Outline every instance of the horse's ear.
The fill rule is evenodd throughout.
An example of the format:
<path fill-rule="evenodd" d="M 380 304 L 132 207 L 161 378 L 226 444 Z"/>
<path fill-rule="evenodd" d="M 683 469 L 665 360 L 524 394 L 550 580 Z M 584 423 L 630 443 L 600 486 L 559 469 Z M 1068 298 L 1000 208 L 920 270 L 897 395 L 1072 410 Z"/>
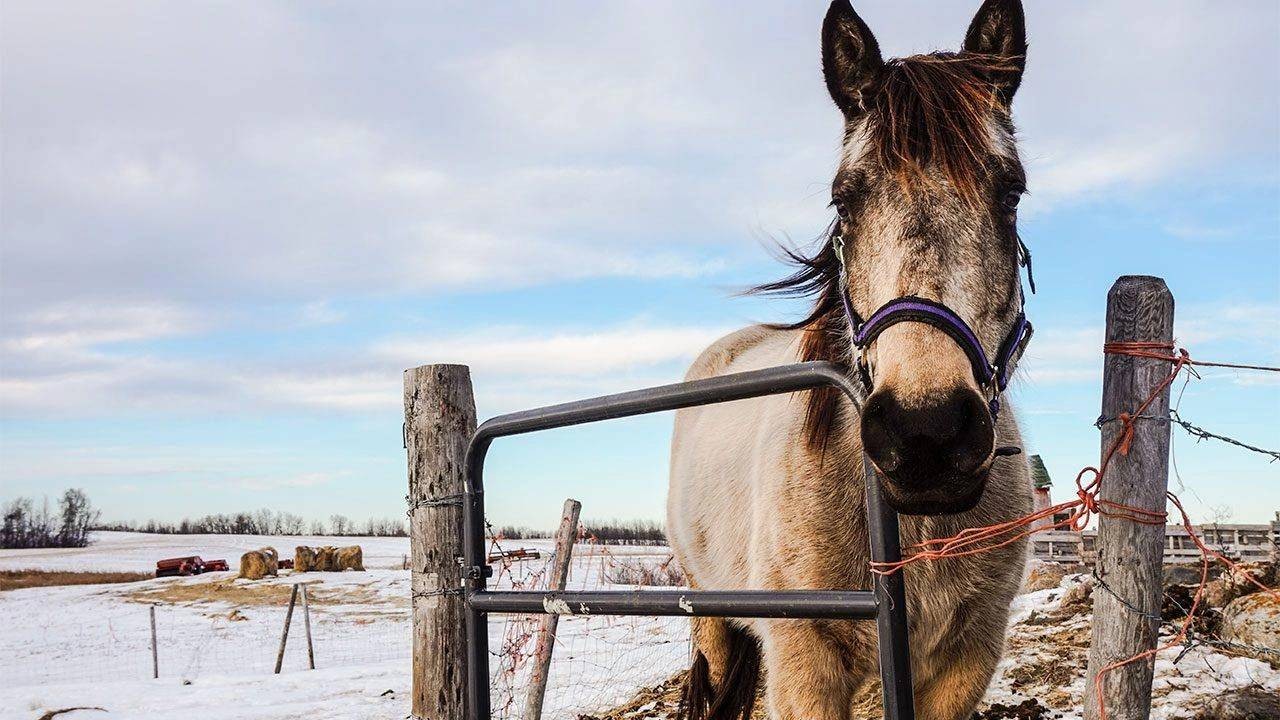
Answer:
<path fill-rule="evenodd" d="M 832 98 L 848 119 L 857 118 L 867 110 L 862 96 L 883 65 L 878 43 L 866 24 L 856 13 L 847 0 L 833 0 L 822 27 L 822 56 L 824 77 Z"/>
<path fill-rule="evenodd" d="M 966 34 L 963 46 L 963 51 L 995 57 L 1010 69 L 992 73 L 999 98 L 1006 106 L 1010 104 L 1020 84 L 1025 64 L 1027 47 L 1023 6 L 1020 0 L 985 0 L 972 22 Z"/>

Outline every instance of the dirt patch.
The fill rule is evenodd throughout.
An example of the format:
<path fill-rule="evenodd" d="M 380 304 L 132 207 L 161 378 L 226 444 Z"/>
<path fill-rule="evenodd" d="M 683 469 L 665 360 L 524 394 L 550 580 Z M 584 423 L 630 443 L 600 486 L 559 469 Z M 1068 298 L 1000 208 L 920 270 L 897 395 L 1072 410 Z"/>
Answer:
<path fill-rule="evenodd" d="M 580 715 L 578 720 L 647 720 L 651 718 L 674 718 L 678 708 L 682 690 L 687 673 L 683 671 L 672 676 L 659 685 L 641 689 L 625 703 L 601 714 Z"/>
<path fill-rule="evenodd" d="M 1016 705 L 1007 705 L 996 703 L 986 710 L 974 714 L 971 720 L 1051 720 L 1064 717 L 1062 713 L 1054 711 L 1034 699 L 1029 699 Z"/>
<path fill-rule="evenodd" d="M 0 570 L 0 591 L 37 587 L 126 583 L 152 579 L 151 573 L 123 572 L 80 572 L 25 570 Z"/>
<path fill-rule="evenodd" d="M 651 720 L 660 719 L 667 720 L 675 718 L 678 710 L 687 672 L 682 670 L 660 684 L 640 690 L 623 704 L 602 713 L 580 715 L 576 720 Z M 751 720 L 768 720 L 768 715 L 764 700 L 762 679 Z"/>
<path fill-rule="evenodd" d="M 193 605 L 216 603 L 234 606 L 279 606 L 287 603 L 292 591 L 291 583 L 268 583 L 229 579 L 203 582 L 172 582 L 138 589 L 125 596 L 128 601 L 151 604 L 156 603 L 188 604 Z M 407 600 L 385 596 L 370 588 L 348 585 L 326 587 L 322 581 L 308 584 L 308 598 L 311 605 L 327 606 L 348 604 L 357 605 L 407 605 Z"/>
<path fill-rule="evenodd" d="M 1006 641 L 1006 654 L 1020 660 L 1003 672 L 1004 683 L 1018 696 L 1035 698 L 1012 706 L 993 705 L 986 712 L 1002 712 L 1007 714 L 980 714 L 978 718 L 1052 718 L 1062 716 L 1051 712 L 1070 709 L 1078 705 L 1079 698 L 1065 690 L 1084 674 L 1090 640 L 1090 622 L 1093 584 L 1088 581 L 1067 588 L 1058 604 L 1042 611 L 1032 611 L 1027 618 L 1012 627 Z M 1030 702 L 1050 713 L 1044 715 L 1008 714 L 1035 712 Z"/>

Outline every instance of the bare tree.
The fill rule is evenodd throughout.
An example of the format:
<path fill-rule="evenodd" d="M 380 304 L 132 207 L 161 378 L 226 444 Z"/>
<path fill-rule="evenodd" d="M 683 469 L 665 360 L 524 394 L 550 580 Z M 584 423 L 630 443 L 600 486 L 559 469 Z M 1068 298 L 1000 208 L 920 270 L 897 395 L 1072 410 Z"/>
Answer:
<path fill-rule="evenodd" d="M 278 533 L 285 535 L 301 535 L 305 526 L 305 520 L 300 516 L 286 511 L 279 514 L 278 519 Z"/>
<path fill-rule="evenodd" d="M 1225 555 L 1227 554 L 1227 542 L 1224 540 L 1222 531 L 1219 526 L 1228 523 L 1234 515 L 1230 505 L 1209 506 L 1209 523 L 1213 529 L 1213 538 L 1212 542 L 1216 543 L 1218 551 Z"/>
<path fill-rule="evenodd" d="M 85 492 L 80 489 L 72 488 L 66 490 L 59 501 L 61 524 L 58 534 L 60 547 L 84 547 L 88 545 L 88 530 L 99 520 L 100 512 L 93 509 Z"/>
<path fill-rule="evenodd" d="M 93 510 L 86 494 L 80 489 L 68 489 L 59 500 L 59 510 L 57 514 L 51 512 L 47 496 L 38 509 L 30 498 L 20 497 L 6 503 L 3 512 L 3 523 L 0 527 L 0 548 L 83 547 L 88 544 L 88 530 L 96 523 L 99 513 Z"/>
<path fill-rule="evenodd" d="M 334 514 L 330 516 L 330 528 L 333 534 L 339 536 L 348 534 L 351 528 L 351 524 L 349 519 L 343 515 L 339 514 Z"/>

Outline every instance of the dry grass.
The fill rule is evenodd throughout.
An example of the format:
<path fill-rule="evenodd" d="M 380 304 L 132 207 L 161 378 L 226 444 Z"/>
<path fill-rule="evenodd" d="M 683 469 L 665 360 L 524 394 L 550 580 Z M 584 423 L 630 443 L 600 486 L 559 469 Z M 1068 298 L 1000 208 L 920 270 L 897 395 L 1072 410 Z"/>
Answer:
<path fill-rule="evenodd" d="M 127 600 L 143 603 L 168 603 L 191 604 L 221 603 L 236 606 L 278 606 L 288 603 L 292 582 L 246 582 L 229 579 L 210 582 L 171 582 L 138 589 L 128 595 Z M 349 586 L 324 587 L 322 582 L 309 582 L 308 588 L 309 603 L 313 605 L 397 605 L 397 599 L 382 595 L 370 588 Z"/>
<path fill-rule="evenodd" d="M 604 572 L 609 583 L 621 585 L 664 587 L 681 587 L 687 584 L 685 574 L 672 559 L 668 559 L 660 564 L 652 564 L 642 561 L 633 561 L 617 560 Z"/>
<path fill-rule="evenodd" d="M 125 583 L 146 580 L 154 577 L 149 573 L 125 572 L 83 572 L 26 570 L 0 570 L 0 591 L 37 587 Z"/>

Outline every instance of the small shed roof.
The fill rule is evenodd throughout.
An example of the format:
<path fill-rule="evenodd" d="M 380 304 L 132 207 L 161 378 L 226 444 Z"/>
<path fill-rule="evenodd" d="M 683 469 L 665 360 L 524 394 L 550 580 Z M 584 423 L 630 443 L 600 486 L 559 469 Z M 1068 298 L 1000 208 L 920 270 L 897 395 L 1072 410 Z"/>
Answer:
<path fill-rule="evenodd" d="M 1052 486 L 1052 481 L 1040 455 L 1031 455 L 1029 459 L 1033 487 L 1037 489 L 1046 489 Z"/>

